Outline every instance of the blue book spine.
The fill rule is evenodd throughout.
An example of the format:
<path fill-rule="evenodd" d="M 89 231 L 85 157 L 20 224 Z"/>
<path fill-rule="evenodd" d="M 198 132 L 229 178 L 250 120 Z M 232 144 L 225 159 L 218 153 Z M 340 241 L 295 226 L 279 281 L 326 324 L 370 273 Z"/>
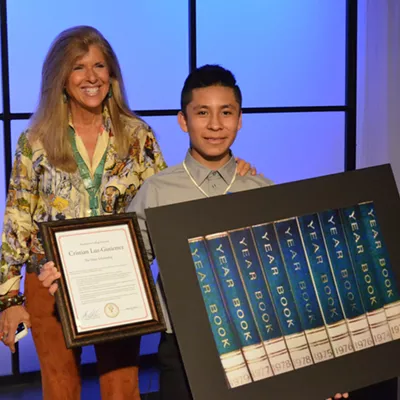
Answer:
<path fill-rule="evenodd" d="M 313 283 L 311 278 L 309 269 L 301 236 L 296 218 L 291 218 L 286 220 L 275 222 L 276 230 L 287 272 L 294 296 L 299 314 L 310 348 L 315 363 L 321 362 L 333 358 L 334 354 L 329 340 Z"/>
<path fill-rule="evenodd" d="M 213 263 L 215 272 L 223 297 L 242 347 L 243 354 L 252 377 L 255 381 L 267 378 L 274 375 L 255 322 L 249 302 L 244 289 L 229 240 L 228 233 L 225 232 L 206 236 L 207 244 Z"/>
<path fill-rule="evenodd" d="M 339 295 L 342 306 L 349 328 L 355 350 L 358 351 L 365 349 L 374 345 L 365 309 L 362 301 L 354 271 L 342 224 L 339 212 L 338 210 L 327 210 L 319 214 L 320 219 L 331 264 L 333 275 Z"/>
<path fill-rule="evenodd" d="M 273 223 L 267 223 L 251 227 L 261 262 L 262 268 L 267 280 L 275 310 L 293 362 L 295 369 L 298 369 L 314 363 L 308 345 L 308 343 L 300 319 L 285 268 L 274 227 Z"/>
<path fill-rule="evenodd" d="M 376 213 L 374 202 L 366 202 L 359 205 L 360 213 L 365 230 L 371 256 L 374 263 L 375 270 L 375 275 L 379 289 L 383 299 L 385 312 L 389 325 L 393 339 L 400 339 L 400 296 L 388 252 L 381 230 Z"/>
<path fill-rule="evenodd" d="M 362 221 L 359 208 L 354 206 L 341 209 L 344 229 L 353 263 L 354 268 L 364 306 L 367 311 L 367 316 L 375 345 L 381 344 L 392 340 L 391 334 L 384 308 L 384 303 L 380 294 L 374 271 L 374 264 L 370 255 L 365 230 Z"/>
<path fill-rule="evenodd" d="M 252 381 L 249 370 L 248 369 L 239 343 L 225 307 L 213 270 L 212 266 L 203 237 L 195 238 L 189 240 L 189 244 L 196 273 L 213 335 L 228 384 L 231 388 L 244 385 Z"/>
<path fill-rule="evenodd" d="M 319 220 L 317 214 L 311 214 L 298 217 L 298 220 L 310 269 L 311 275 L 317 295 L 333 350 L 336 357 L 348 354 L 354 351 L 352 342 L 331 270 L 331 266 Z"/>
<path fill-rule="evenodd" d="M 228 232 L 231 245 L 233 249 L 239 272 L 242 281 L 249 300 L 257 327 L 267 353 L 272 368 L 275 375 L 293 370 L 293 365 L 275 313 L 271 298 L 262 269 L 260 264 L 250 228 L 243 228 Z"/>

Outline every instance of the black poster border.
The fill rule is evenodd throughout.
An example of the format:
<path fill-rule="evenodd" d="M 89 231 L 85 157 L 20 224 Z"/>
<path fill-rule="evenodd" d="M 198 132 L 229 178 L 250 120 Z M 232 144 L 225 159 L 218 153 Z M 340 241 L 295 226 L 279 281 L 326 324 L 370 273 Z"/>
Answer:
<path fill-rule="evenodd" d="M 335 393 L 355 390 L 400 375 L 400 340 L 391 342 L 318 364 L 232 389 L 227 386 L 208 320 L 187 240 L 194 237 L 325 210 L 350 206 L 365 201 L 374 201 L 383 236 L 388 248 L 397 283 L 400 283 L 400 248 L 399 244 L 400 210 L 400 198 L 391 167 L 387 165 L 368 168 L 238 193 L 154 208 L 146 210 L 147 222 L 158 262 L 173 325 L 178 341 L 194 400 L 233 400 L 270 398 L 320 400 L 331 396 Z"/>

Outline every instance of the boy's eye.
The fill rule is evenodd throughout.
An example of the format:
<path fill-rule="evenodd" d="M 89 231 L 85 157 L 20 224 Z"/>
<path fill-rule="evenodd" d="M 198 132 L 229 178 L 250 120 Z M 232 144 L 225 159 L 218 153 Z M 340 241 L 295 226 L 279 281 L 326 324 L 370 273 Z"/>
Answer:
<path fill-rule="evenodd" d="M 223 114 L 226 115 L 232 115 L 232 112 L 230 111 L 223 111 Z"/>
<path fill-rule="evenodd" d="M 198 115 L 206 115 L 207 114 L 206 111 L 200 111 L 199 110 Z"/>

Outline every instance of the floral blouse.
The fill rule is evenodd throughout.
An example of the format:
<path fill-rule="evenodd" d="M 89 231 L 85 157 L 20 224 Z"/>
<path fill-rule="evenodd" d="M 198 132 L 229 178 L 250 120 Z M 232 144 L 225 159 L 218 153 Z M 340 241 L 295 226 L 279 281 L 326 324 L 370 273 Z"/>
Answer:
<path fill-rule="evenodd" d="M 32 146 L 28 140 L 26 131 L 19 137 L 8 193 L 4 222 L 0 262 L 0 295 L 7 293 L 10 288 L 15 289 L 13 282 L 19 282 L 21 268 L 24 263 L 41 264 L 45 263 L 38 224 L 45 221 L 90 217 L 89 196 L 83 184 L 79 171 L 68 173 L 51 165 L 48 160 L 44 150 L 39 143 Z M 128 156 L 121 160 L 116 152 L 110 119 L 106 109 L 103 114 L 104 123 L 101 135 L 104 139 L 97 141 L 103 144 L 107 152 L 99 194 L 98 215 L 105 215 L 124 212 L 144 180 L 167 167 L 152 130 L 140 119 L 127 119 L 126 128 L 132 133 Z M 78 146 L 78 150 L 87 164 L 88 159 L 83 146 Z M 98 148 L 96 148 L 93 162 Z"/>

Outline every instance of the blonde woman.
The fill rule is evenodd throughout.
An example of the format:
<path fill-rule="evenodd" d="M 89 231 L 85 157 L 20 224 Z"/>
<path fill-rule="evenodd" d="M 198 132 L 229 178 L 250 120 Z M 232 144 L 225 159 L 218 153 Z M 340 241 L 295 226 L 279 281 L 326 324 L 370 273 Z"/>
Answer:
<path fill-rule="evenodd" d="M 152 131 L 147 125 L 130 111 L 127 102 L 120 67 L 115 54 L 107 40 L 94 27 L 80 26 L 63 31 L 54 41 L 44 61 L 39 105 L 32 118 L 29 129 L 20 136 L 10 182 L 5 214 L 0 263 L 0 340 L 14 352 L 15 330 L 21 321 L 30 326 L 40 362 L 44 400 L 79 400 L 81 387 L 79 368 L 81 350 L 68 350 L 65 345 L 53 298 L 46 287 L 50 284 L 40 282 L 37 275 L 46 261 L 37 225 L 44 221 L 77 218 L 123 212 L 145 179 L 167 167 Z M 137 362 L 140 338 L 126 340 L 95 346 L 102 399 L 140 399 Z M 22 264 L 26 264 L 25 295 L 19 293 Z M 241 161 L 241 175 L 248 171 L 249 165 Z"/>
<path fill-rule="evenodd" d="M 76 218 L 122 212 L 144 179 L 167 167 L 150 128 L 130 111 L 126 99 L 119 63 L 110 45 L 98 31 L 90 27 L 81 26 L 64 31 L 54 41 L 43 63 L 40 101 L 29 128 L 19 139 L 9 190 L 5 214 L 0 267 L 0 338 L 14 352 L 14 333 L 18 324 L 23 321 L 32 328 L 32 334 L 40 362 L 44 400 L 79 399 L 81 387 L 79 370 L 80 350 L 68 350 L 65 345 L 53 298 L 38 280 L 37 274 L 45 261 L 37 224 L 43 221 Z M 127 340 L 95 346 L 99 372 L 102 399 L 139 399 L 137 358 L 139 350 L 139 337 Z M 25 308 L 23 304 L 24 298 L 19 292 L 22 264 L 28 265 L 25 280 Z"/>

